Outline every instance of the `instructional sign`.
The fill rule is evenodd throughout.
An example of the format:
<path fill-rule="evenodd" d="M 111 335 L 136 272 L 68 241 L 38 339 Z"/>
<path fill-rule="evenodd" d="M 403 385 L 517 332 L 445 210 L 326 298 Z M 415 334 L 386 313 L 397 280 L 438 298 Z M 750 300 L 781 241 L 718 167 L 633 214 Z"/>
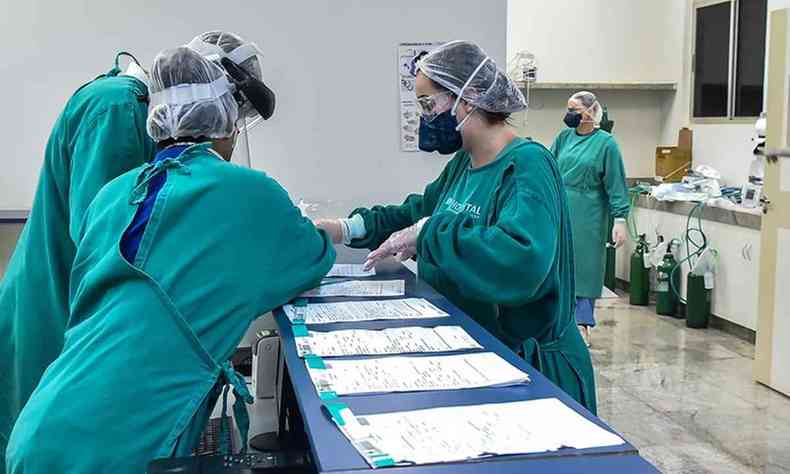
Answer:
<path fill-rule="evenodd" d="M 416 75 L 415 58 L 422 55 L 443 44 L 443 42 L 403 42 L 398 45 L 398 79 L 400 94 L 400 123 L 401 151 L 410 152 L 418 152 L 419 132 L 419 115 L 416 104 L 415 81 Z"/>

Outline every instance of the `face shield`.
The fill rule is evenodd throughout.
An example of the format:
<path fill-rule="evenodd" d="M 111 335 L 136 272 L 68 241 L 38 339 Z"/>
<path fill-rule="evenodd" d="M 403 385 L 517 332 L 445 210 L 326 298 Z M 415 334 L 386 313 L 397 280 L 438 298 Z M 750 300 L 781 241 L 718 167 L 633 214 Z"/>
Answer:
<path fill-rule="evenodd" d="M 236 125 L 241 135 L 242 146 L 234 151 L 234 161 L 246 166 L 250 166 L 250 150 L 249 131 L 263 121 L 271 118 L 275 109 L 275 93 L 263 82 L 262 65 L 262 51 L 253 43 L 245 41 L 237 35 L 229 32 L 214 31 L 199 35 L 189 43 L 188 47 L 198 52 L 207 59 L 222 67 L 232 87 L 234 97 L 239 106 L 239 119 Z"/>

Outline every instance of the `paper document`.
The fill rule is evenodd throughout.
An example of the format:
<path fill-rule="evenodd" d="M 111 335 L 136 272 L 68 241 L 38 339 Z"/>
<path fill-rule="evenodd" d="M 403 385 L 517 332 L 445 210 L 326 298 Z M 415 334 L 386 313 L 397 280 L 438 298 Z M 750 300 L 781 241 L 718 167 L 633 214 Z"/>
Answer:
<path fill-rule="evenodd" d="M 482 348 L 461 326 L 440 326 L 435 328 L 417 327 L 388 328 L 381 330 L 342 330 L 326 332 L 310 331 L 308 336 L 295 338 L 297 351 L 300 357 L 310 354 L 323 357 L 367 355 L 378 355 L 418 353 L 447 352 Z"/>
<path fill-rule="evenodd" d="M 325 368 L 313 368 L 307 365 L 308 371 L 314 384 L 319 392 L 333 392 L 338 395 L 342 395 L 437 390 L 448 390 L 497 386 L 507 386 L 528 382 L 529 376 L 494 353 L 484 352 L 470 354 L 416 357 L 394 357 L 351 360 L 334 360 L 325 362 Z"/>
<path fill-rule="evenodd" d="M 300 295 L 303 297 L 333 297 L 337 296 L 350 297 L 374 297 L 403 296 L 405 292 L 405 284 L 403 280 L 371 281 L 361 281 L 357 280 L 338 282 L 334 282 L 330 281 L 322 282 L 321 286 L 308 291 Z"/>
<path fill-rule="evenodd" d="M 418 298 L 408 298 L 395 300 L 317 303 L 311 303 L 303 309 L 305 324 L 320 324 L 346 322 L 355 322 L 381 320 L 419 319 L 424 319 L 448 317 L 448 313 L 438 308 L 426 300 Z M 296 315 L 296 310 L 293 305 L 285 305 L 283 308 L 287 317 L 292 321 Z"/>
<path fill-rule="evenodd" d="M 334 264 L 332 268 L 326 277 L 368 277 L 376 275 L 375 268 L 367 271 L 363 269 L 364 264 Z"/>
<path fill-rule="evenodd" d="M 469 460 L 496 455 L 512 455 L 554 451 L 564 447 L 581 449 L 622 445 L 625 440 L 591 422 L 555 398 L 459 407 L 449 407 L 361 416 L 355 416 L 347 407 L 337 411 L 344 424 L 338 427 L 373 467 L 387 465 L 379 460 L 385 459 L 391 464 L 427 464 Z"/>

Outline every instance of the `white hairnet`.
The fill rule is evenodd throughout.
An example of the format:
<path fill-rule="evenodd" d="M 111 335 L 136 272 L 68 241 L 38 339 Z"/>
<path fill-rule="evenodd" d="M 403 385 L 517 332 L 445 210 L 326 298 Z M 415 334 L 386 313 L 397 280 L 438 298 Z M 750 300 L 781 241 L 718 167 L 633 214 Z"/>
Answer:
<path fill-rule="evenodd" d="M 498 69 L 494 61 L 477 45 L 471 42 L 458 40 L 450 42 L 438 47 L 419 60 L 416 67 L 433 81 L 449 90 L 462 99 L 483 110 L 494 113 L 513 113 L 527 108 L 526 100 L 517 86 L 505 73 Z"/>
<path fill-rule="evenodd" d="M 218 64 L 222 57 L 226 57 L 243 69 L 257 80 L 262 81 L 262 52 L 255 43 L 247 42 L 239 36 L 233 33 L 220 31 L 210 31 L 195 37 L 187 46 L 208 59 Z M 259 114 L 248 102 L 241 105 L 240 115 L 252 119 Z"/>
<path fill-rule="evenodd" d="M 175 139 L 190 137 L 225 138 L 234 134 L 238 113 L 238 107 L 223 69 L 188 47 L 180 47 L 163 51 L 157 55 L 152 66 L 150 78 L 150 99 L 147 126 L 148 133 L 156 142 L 171 138 Z"/>
<path fill-rule="evenodd" d="M 588 113 L 593 117 L 594 123 L 596 126 L 600 125 L 603 115 L 603 109 L 596 96 L 592 92 L 586 91 L 581 91 L 572 95 L 570 99 L 579 101 L 587 110 Z"/>

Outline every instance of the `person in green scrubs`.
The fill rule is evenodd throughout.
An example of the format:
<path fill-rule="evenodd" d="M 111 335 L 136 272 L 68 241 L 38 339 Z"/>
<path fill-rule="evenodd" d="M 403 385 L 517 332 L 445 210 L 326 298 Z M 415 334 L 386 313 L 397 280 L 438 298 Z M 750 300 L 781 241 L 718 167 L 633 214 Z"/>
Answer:
<path fill-rule="evenodd" d="M 147 130 L 158 146 L 154 161 L 124 174 L 107 184 L 91 203 L 79 232 L 71 286 L 71 310 L 63 351 L 47 369 L 13 429 L 7 450 L 8 474 L 73 473 L 142 473 L 152 459 L 191 455 L 217 399 L 235 391 L 234 416 L 246 445 L 246 403 L 253 402 L 244 380 L 231 366 L 230 359 L 252 321 L 318 284 L 334 263 L 335 253 L 330 237 L 305 218 L 276 181 L 259 171 L 229 163 L 238 131 L 240 91 L 227 80 L 224 69 L 187 46 L 161 52 L 153 63 Z"/>
<path fill-rule="evenodd" d="M 602 108 L 595 95 L 585 90 L 573 95 L 568 101 L 568 108 L 564 121 L 567 127 L 556 138 L 551 149 L 557 161 L 567 193 L 574 240 L 577 303 L 576 318 L 588 345 L 590 341 L 590 328 L 595 325 L 594 312 L 595 300 L 601 296 L 605 272 L 606 246 L 613 245 L 617 248 L 621 247 L 627 239 L 626 219 L 630 210 L 623 160 L 618 144 L 611 134 L 599 128 L 603 113 Z M 608 227 L 610 215 L 615 219 L 609 244 Z"/>
<path fill-rule="evenodd" d="M 125 72 L 121 71 L 116 57 L 116 64 L 111 70 L 79 88 L 68 101 L 50 133 L 33 206 L 0 285 L 0 413 L 0 472 L 5 472 L 5 450 L 8 438 L 17 416 L 38 383 L 43 372 L 60 352 L 69 312 L 69 275 L 75 255 L 80 226 L 88 206 L 102 186 L 119 175 L 153 158 L 154 144 L 145 131 L 148 95 L 145 73 L 134 60 Z"/>
<path fill-rule="evenodd" d="M 335 242 L 373 250 L 368 257 L 367 266 L 396 254 L 400 259 L 417 257 L 419 276 L 519 354 L 590 411 L 597 411 L 592 361 L 574 320 L 575 297 L 571 229 L 566 198 L 556 161 L 544 145 L 519 137 L 506 121 L 510 114 L 526 109 L 526 101 L 518 88 L 474 42 L 453 41 L 438 48 L 416 61 L 416 88 L 421 118 L 419 141 L 420 149 L 454 155 L 438 178 L 427 186 L 422 194 L 409 195 L 402 204 L 355 209 L 347 219 L 317 220 L 318 227 L 328 230 Z"/>

